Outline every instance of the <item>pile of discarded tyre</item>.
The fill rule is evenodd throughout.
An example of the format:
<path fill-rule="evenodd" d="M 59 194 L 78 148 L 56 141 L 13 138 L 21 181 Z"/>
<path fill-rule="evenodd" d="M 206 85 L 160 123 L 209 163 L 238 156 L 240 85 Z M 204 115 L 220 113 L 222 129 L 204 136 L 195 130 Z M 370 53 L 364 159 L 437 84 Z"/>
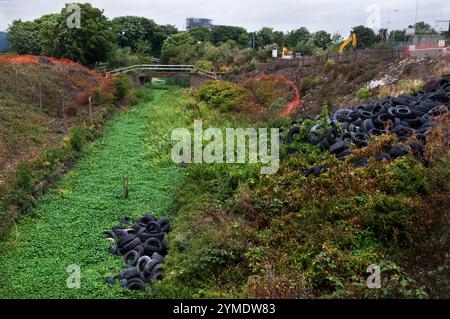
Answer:
<path fill-rule="evenodd" d="M 110 252 L 115 255 L 122 257 L 125 269 L 119 274 L 112 278 L 106 278 L 105 280 L 108 284 L 115 285 L 118 281 L 122 287 L 132 290 L 144 291 L 146 286 L 163 278 L 163 265 L 169 248 L 167 235 L 171 230 L 170 222 L 166 219 L 162 219 L 158 220 L 153 214 L 148 213 L 131 225 L 129 217 L 121 217 L 119 225 L 104 233 L 113 244 L 110 248 Z"/>
<path fill-rule="evenodd" d="M 329 122 L 330 126 L 325 133 L 320 124 L 315 126 L 310 131 L 308 137 L 309 143 L 320 146 L 321 150 L 327 150 L 342 160 L 351 154 L 350 147 L 353 143 L 358 148 L 366 147 L 371 136 L 386 134 L 390 127 L 396 135 L 399 143 L 387 152 L 382 152 L 376 156 L 377 161 L 393 159 L 406 155 L 411 152 L 419 156 L 423 155 L 427 135 L 430 129 L 436 126 L 434 117 L 448 112 L 450 107 L 450 75 L 446 75 L 438 82 L 435 89 L 428 92 L 420 92 L 413 95 L 401 95 L 397 97 L 388 97 L 374 103 L 361 105 L 354 109 L 340 109 L 332 115 Z M 289 144 L 294 142 L 296 134 L 300 133 L 300 126 L 295 122 L 284 140 Z M 320 175 L 324 167 L 314 167 L 307 171 L 305 175 Z M 368 167 L 368 158 L 362 158 L 354 166 Z M 293 147 L 289 147 L 286 151 L 288 155 L 298 151 Z M 414 134 L 416 138 L 414 142 L 408 142 Z"/>

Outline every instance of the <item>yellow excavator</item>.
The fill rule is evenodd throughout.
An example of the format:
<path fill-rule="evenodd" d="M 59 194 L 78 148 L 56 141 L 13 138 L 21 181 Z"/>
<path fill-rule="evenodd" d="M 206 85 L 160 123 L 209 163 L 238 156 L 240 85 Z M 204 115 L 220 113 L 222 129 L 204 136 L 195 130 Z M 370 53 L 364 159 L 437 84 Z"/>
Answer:
<path fill-rule="evenodd" d="M 356 49 L 357 44 L 357 40 L 356 33 L 352 33 L 352 35 L 340 45 L 339 50 L 339 54 L 342 54 L 345 48 L 348 44 L 352 43 L 353 48 Z"/>

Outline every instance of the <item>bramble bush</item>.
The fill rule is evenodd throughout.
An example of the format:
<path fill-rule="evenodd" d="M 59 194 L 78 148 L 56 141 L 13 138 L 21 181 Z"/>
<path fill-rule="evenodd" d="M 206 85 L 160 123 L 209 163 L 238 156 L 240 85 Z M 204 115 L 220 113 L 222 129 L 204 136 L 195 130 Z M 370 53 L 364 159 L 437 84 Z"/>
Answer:
<path fill-rule="evenodd" d="M 175 245 L 169 257 L 168 270 L 171 274 L 166 287 L 160 289 L 161 297 L 182 291 L 184 296 L 195 296 L 271 298 L 422 298 L 445 296 L 448 291 L 443 255 L 448 247 L 448 215 L 448 155 L 447 123 L 436 128 L 429 134 L 427 166 L 415 160 L 412 155 L 389 161 L 376 162 L 374 156 L 382 150 L 386 150 L 396 143 L 396 136 L 386 135 L 371 139 L 368 147 L 358 150 L 345 161 L 339 161 L 336 157 L 305 142 L 309 127 L 322 121 L 318 119 L 300 122 L 302 134 L 296 137 L 297 154 L 283 157 L 279 173 L 261 177 L 255 167 L 217 165 L 213 166 L 191 165 L 187 168 L 184 182 L 178 194 L 179 214 L 175 222 L 177 227 L 171 238 Z M 198 271 L 197 264 L 200 251 L 206 260 L 217 260 L 218 265 L 226 264 L 226 270 L 219 272 L 201 271 L 203 278 L 195 280 L 186 275 Z M 382 290 L 366 289 L 367 267 L 371 264 L 380 265 L 382 272 Z M 311 167 L 321 165 L 326 168 L 320 177 L 305 177 L 304 172 Z M 369 166 L 365 168 L 354 168 L 354 161 L 359 157 L 369 157 Z M 208 247 L 220 247 L 221 255 L 201 248 Z M 422 276 L 414 272 L 418 268 L 426 270 L 428 275 Z"/>

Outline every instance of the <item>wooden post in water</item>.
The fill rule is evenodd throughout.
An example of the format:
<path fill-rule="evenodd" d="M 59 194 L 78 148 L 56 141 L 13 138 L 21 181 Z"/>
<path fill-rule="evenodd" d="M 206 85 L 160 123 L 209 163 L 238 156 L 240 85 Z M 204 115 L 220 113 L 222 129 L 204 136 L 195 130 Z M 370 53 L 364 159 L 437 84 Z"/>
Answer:
<path fill-rule="evenodd" d="M 129 176 L 125 175 L 123 177 L 123 191 L 124 199 L 128 199 L 129 197 L 129 187 L 128 182 L 129 184 L 128 177 Z"/>
<path fill-rule="evenodd" d="M 89 97 L 89 119 L 91 124 L 93 123 L 92 110 L 92 97 Z"/>

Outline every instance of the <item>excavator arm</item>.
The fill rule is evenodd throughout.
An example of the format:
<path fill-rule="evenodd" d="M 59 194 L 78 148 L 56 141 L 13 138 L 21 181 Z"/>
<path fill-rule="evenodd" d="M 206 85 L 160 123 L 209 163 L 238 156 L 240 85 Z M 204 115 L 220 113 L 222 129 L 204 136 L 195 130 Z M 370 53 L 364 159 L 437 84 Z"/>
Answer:
<path fill-rule="evenodd" d="M 339 48 L 339 54 L 342 54 L 346 46 L 351 43 L 354 48 L 356 48 L 357 42 L 356 34 L 354 32 L 350 37 L 341 44 Z"/>

